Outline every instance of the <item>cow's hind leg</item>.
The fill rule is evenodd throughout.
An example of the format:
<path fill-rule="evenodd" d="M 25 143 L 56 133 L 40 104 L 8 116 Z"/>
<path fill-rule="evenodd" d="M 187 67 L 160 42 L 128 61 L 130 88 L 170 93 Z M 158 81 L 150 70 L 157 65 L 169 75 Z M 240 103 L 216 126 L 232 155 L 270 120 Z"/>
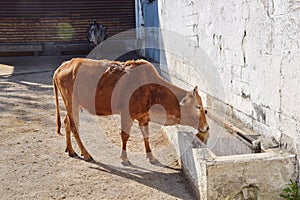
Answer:
<path fill-rule="evenodd" d="M 73 149 L 71 141 L 71 134 L 70 123 L 68 115 L 67 114 L 64 120 L 65 127 L 66 137 L 66 148 L 65 152 L 68 152 L 70 157 L 76 157 L 77 155 Z"/>
<path fill-rule="evenodd" d="M 73 116 L 70 116 L 74 118 L 69 118 L 70 120 L 71 129 L 78 145 L 81 151 L 81 155 L 83 156 L 86 161 L 93 161 L 94 159 L 92 157 L 88 152 L 82 142 L 79 135 L 79 108 L 74 106 L 73 109 Z"/>
<path fill-rule="evenodd" d="M 129 139 L 130 133 L 131 128 L 133 123 L 132 120 L 128 120 L 128 121 L 123 119 L 123 117 L 121 117 L 121 131 L 122 147 L 122 152 L 120 157 L 122 160 L 122 164 L 125 165 L 129 165 L 131 164 L 129 160 L 128 160 L 126 148 L 128 139 Z"/>
<path fill-rule="evenodd" d="M 146 157 L 148 158 L 150 163 L 153 164 L 158 164 L 159 162 L 153 155 L 150 147 L 149 140 L 149 128 L 148 123 L 144 124 L 141 124 L 140 122 L 139 126 L 144 138 L 144 141 L 146 153 Z"/>

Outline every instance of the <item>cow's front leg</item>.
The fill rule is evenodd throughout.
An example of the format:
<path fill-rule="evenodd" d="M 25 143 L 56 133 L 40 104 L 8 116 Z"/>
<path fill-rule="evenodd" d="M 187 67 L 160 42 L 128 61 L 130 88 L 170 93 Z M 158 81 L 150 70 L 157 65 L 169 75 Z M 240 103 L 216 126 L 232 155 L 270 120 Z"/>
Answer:
<path fill-rule="evenodd" d="M 140 129 L 143 135 L 144 139 L 145 148 L 146 152 L 146 158 L 148 158 L 150 163 L 152 164 L 156 164 L 159 163 L 157 159 L 153 156 L 150 146 L 149 141 L 149 127 L 147 123 L 145 126 L 141 126 L 140 124 Z"/>

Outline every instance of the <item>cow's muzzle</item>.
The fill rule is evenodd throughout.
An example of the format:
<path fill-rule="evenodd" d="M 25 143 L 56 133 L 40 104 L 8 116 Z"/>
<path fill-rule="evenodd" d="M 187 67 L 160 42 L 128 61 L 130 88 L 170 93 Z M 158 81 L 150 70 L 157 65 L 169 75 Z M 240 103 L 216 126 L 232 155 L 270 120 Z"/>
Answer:
<path fill-rule="evenodd" d="M 198 128 L 198 130 L 200 133 L 205 133 L 209 131 L 209 126 L 208 125 L 203 128 L 204 129 Z"/>

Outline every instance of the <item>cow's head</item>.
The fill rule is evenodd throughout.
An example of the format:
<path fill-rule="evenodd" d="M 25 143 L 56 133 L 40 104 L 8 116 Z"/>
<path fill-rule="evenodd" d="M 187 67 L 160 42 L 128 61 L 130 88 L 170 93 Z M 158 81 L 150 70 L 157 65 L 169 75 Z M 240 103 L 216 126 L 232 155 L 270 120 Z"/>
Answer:
<path fill-rule="evenodd" d="M 179 104 L 181 109 L 181 124 L 191 126 L 198 130 L 198 131 L 203 133 L 208 131 L 209 127 L 206 118 L 206 112 L 204 108 L 203 107 L 201 98 L 198 93 L 197 88 L 196 86 L 193 91 L 187 93 L 185 97 L 183 97 Z"/>
<path fill-rule="evenodd" d="M 99 28 L 99 37 L 100 43 L 107 39 L 107 31 L 108 27 L 104 27 L 100 24 L 98 28 Z"/>

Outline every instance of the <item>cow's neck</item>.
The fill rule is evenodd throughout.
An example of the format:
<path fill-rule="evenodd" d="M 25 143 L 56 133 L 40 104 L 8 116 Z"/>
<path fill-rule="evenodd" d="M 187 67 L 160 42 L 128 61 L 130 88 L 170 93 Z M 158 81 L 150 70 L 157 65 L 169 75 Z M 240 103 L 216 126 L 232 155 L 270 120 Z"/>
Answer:
<path fill-rule="evenodd" d="M 153 106 L 153 109 L 151 109 L 152 117 L 151 121 L 155 121 L 157 123 L 164 125 L 171 125 L 180 124 L 181 122 L 181 113 L 179 103 L 186 94 L 188 92 L 164 80 L 159 83 L 161 84 L 156 84 L 151 87 L 152 93 L 151 91 L 152 96 L 153 104 L 158 106 Z"/>

